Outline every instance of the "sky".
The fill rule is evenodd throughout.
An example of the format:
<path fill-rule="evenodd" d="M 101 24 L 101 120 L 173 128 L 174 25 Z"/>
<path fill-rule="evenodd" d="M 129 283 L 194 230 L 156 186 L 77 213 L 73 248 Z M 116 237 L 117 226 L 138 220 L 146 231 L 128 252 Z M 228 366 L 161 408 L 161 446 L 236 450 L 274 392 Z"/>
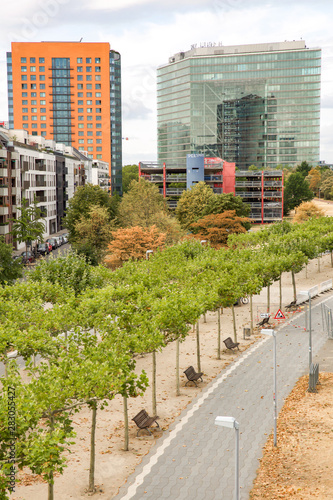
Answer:
<path fill-rule="evenodd" d="M 304 39 L 308 48 L 320 47 L 322 51 L 321 122 L 321 143 L 320 160 L 333 164 L 333 2 L 329 0 L 281 0 L 277 1 L 255 0 L 167 0 L 163 2 L 156 0 L 9 0 L 2 10 L 2 19 L 0 33 L 0 121 L 8 119 L 6 67 L 6 52 L 11 50 L 11 41 L 78 41 L 82 38 L 84 42 L 109 42 L 112 49 L 119 51 L 122 59 L 123 152 L 123 165 L 136 163 L 140 161 L 157 159 L 156 80 L 156 67 L 166 64 L 170 56 L 181 51 L 188 51 L 194 43 L 214 42 L 229 45 L 276 42 Z"/>

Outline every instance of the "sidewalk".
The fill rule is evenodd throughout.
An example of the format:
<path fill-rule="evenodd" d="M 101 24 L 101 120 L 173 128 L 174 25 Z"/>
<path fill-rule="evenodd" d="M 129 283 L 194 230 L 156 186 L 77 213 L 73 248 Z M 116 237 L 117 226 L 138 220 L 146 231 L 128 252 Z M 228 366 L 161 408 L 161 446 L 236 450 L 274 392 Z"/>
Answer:
<path fill-rule="evenodd" d="M 161 500 L 202 500 L 230 500 L 234 498 L 234 481 L 235 465 L 234 444 L 235 438 L 233 430 L 214 426 L 215 416 L 222 415 L 235 417 L 240 425 L 240 474 L 241 500 L 247 500 L 255 477 L 262 448 L 273 427 L 273 340 L 269 337 L 264 337 L 222 372 L 179 417 L 143 460 L 115 498 L 119 500 L 140 499 Z M 305 316 L 303 312 L 294 316 L 292 320 L 277 330 L 277 406 L 279 411 L 298 378 L 307 372 L 309 347 L 308 334 L 305 330 Z M 312 300 L 312 339 L 313 361 L 319 363 L 320 371 L 333 371 L 333 340 L 328 340 L 321 327 L 321 316 L 320 303 L 324 302 L 333 307 L 333 296 Z"/>

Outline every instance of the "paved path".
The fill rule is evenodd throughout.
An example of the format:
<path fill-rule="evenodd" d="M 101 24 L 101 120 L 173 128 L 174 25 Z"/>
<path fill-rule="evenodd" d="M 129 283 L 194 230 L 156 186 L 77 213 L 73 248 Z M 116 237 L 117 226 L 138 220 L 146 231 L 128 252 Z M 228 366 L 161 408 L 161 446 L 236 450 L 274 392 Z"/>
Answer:
<path fill-rule="evenodd" d="M 245 352 L 231 365 L 224 370 L 220 374 L 176 420 L 165 434 L 155 445 L 137 468 L 115 498 L 119 500 L 190 500 L 232 500 L 234 496 L 235 435 L 233 430 L 214 426 L 214 420 L 217 415 L 234 416 L 240 424 L 240 474 L 241 500 L 248 500 L 258 465 L 258 460 L 262 455 L 262 448 L 273 428 L 273 338 L 265 337 Z M 277 400 L 278 411 L 283 407 L 283 402 L 300 376 L 307 373 L 309 356 L 308 334 L 305 330 L 305 312 L 298 314 L 287 324 L 277 331 Z M 322 329 L 320 303 L 324 302 L 333 307 L 333 295 L 312 300 L 312 343 L 313 361 L 325 361 L 327 366 L 333 361 L 333 340 L 328 340 Z M 329 344 L 329 356 L 320 349 Z"/>

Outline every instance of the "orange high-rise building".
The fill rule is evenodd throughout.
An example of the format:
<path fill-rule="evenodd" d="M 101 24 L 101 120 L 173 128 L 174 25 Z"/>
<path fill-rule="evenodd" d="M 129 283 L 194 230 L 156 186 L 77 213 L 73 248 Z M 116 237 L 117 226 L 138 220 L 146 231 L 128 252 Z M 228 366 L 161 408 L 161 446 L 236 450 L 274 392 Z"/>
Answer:
<path fill-rule="evenodd" d="M 87 154 L 91 158 L 100 159 L 109 163 L 110 167 L 111 185 L 112 192 L 122 193 L 122 165 L 121 108 L 121 72 L 120 54 L 110 49 L 110 43 L 56 42 L 12 42 L 12 52 L 7 54 L 9 124 L 10 128 L 27 130 L 31 135 L 41 135 L 48 139 L 70 145 Z"/>

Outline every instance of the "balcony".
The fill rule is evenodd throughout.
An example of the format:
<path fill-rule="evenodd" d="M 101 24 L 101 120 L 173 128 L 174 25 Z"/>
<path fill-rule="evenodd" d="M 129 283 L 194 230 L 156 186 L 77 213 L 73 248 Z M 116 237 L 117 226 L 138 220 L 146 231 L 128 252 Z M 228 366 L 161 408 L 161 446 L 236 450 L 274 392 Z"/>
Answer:
<path fill-rule="evenodd" d="M 282 198 L 282 191 L 264 191 L 264 198 Z"/>
<path fill-rule="evenodd" d="M 0 185 L 0 196 L 8 196 L 8 186 L 6 185 Z"/>
<path fill-rule="evenodd" d="M 223 180 L 223 176 L 221 175 L 205 175 L 204 177 L 204 181 L 207 182 L 213 182 L 211 181 L 218 182 L 222 182 Z"/>
<path fill-rule="evenodd" d="M 36 187 L 40 188 L 41 187 L 46 187 L 46 180 L 36 180 Z"/>
<path fill-rule="evenodd" d="M 237 192 L 236 190 L 235 196 L 241 196 L 243 198 L 261 198 L 261 191 L 255 192 Z"/>
<path fill-rule="evenodd" d="M 6 168 L 0 168 L 0 177 L 8 177 L 8 169 Z"/>
<path fill-rule="evenodd" d="M 7 206 L 0 205 L 0 215 L 8 215 L 9 213 L 9 207 Z"/>
<path fill-rule="evenodd" d="M 174 175 L 166 175 L 166 181 L 171 182 L 186 182 L 186 175 L 178 175 L 180 176 Z"/>
<path fill-rule="evenodd" d="M 43 195 L 41 196 L 36 195 L 36 202 L 39 203 L 43 202 L 47 202 L 47 197 Z"/>
<path fill-rule="evenodd" d="M 223 188 L 217 188 L 213 187 L 213 192 L 216 194 L 223 194 Z"/>
<path fill-rule="evenodd" d="M 22 170 L 23 172 L 27 172 L 29 169 L 29 162 L 25 161 L 23 161 L 22 164 Z"/>
<path fill-rule="evenodd" d="M 26 180 L 24 181 L 23 182 L 23 186 L 22 186 L 24 190 L 26 190 L 30 188 L 30 181 Z"/>
<path fill-rule="evenodd" d="M 0 223 L 0 235 L 5 235 L 9 234 L 9 223 L 7 222 L 5 223 Z"/>
<path fill-rule="evenodd" d="M 236 187 L 261 187 L 261 181 L 236 181 L 235 184 Z"/>
<path fill-rule="evenodd" d="M 282 187 L 282 178 L 281 181 L 266 181 L 265 179 L 264 183 L 264 187 Z"/>
<path fill-rule="evenodd" d="M 187 189 L 183 188 L 166 188 L 166 195 L 173 196 L 179 196 Z"/>
<path fill-rule="evenodd" d="M 152 182 L 163 182 L 163 175 L 152 175 L 149 177 L 149 181 Z"/>

